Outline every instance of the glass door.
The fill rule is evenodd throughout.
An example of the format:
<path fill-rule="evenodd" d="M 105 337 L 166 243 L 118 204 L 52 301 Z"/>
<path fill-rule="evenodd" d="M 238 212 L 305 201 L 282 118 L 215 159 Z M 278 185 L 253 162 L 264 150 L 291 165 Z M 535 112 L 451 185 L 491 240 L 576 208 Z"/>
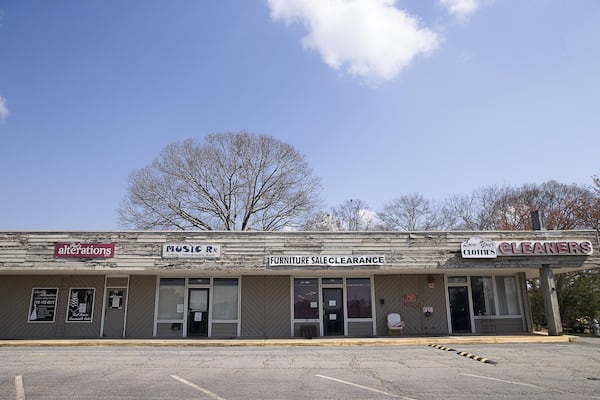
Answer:
<path fill-rule="evenodd" d="M 209 288 L 189 288 L 188 305 L 188 313 L 187 336 L 195 336 L 208 337 L 208 308 Z"/>
<path fill-rule="evenodd" d="M 448 288 L 452 333 L 471 333 L 470 313 L 468 289 L 466 286 L 450 286 Z"/>
<path fill-rule="evenodd" d="M 323 307 L 324 311 L 323 316 L 323 322 L 324 336 L 335 336 L 344 335 L 344 316 L 343 293 L 343 288 L 323 288 Z"/>

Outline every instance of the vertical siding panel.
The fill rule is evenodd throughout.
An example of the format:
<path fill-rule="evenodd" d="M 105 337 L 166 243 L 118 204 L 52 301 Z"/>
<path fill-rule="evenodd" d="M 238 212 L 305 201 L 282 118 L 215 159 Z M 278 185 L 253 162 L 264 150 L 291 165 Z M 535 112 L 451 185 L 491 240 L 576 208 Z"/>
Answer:
<path fill-rule="evenodd" d="M 402 308 L 401 293 L 401 277 L 392 275 L 376 275 L 374 278 L 374 284 L 376 307 L 376 316 L 377 320 L 376 331 L 376 335 L 380 336 L 384 336 L 388 335 L 387 324 L 387 314 L 392 313 L 399 313 L 404 320 L 405 318 Z M 380 299 L 384 299 L 384 304 L 380 305 Z"/>
<path fill-rule="evenodd" d="M 448 326 L 445 290 L 445 284 L 443 275 L 428 274 L 428 275 L 418 275 L 420 281 L 422 298 L 423 299 L 420 311 L 423 322 L 423 334 L 448 334 Z M 433 312 L 430 317 L 425 316 L 422 307 L 426 306 L 433 307 Z M 428 277 L 434 278 L 433 288 L 429 288 Z"/>
<path fill-rule="evenodd" d="M 290 313 L 290 280 L 289 276 L 244 276 L 242 286 L 242 326 L 241 335 L 244 337 L 289 337 L 291 320 Z"/>
<path fill-rule="evenodd" d="M 241 337 L 262 337 L 266 336 L 265 327 L 265 284 L 266 276 L 243 276 L 242 281 L 241 312 Z"/>
<path fill-rule="evenodd" d="M 405 321 L 405 334 L 412 335 L 418 334 L 423 332 L 423 316 L 422 309 L 424 302 L 421 283 L 425 278 L 423 275 L 404 275 L 402 278 L 402 290 L 401 294 L 402 298 L 402 316 Z M 416 296 L 416 300 L 407 300 L 407 295 Z"/>
<path fill-rule="evenodd" d="M 24 276 L 3 276 L 0 280 L 0 292 L 5 299 L 10 299 L 10 301 L 0 301 L 0 314 L 2 318 L 0 325 L 0 338 L 47 337 L 54 333 L 54 324 L 50 323 L 28 323 L 29 304 L 31 300 L 31 292 L 32 284 L 28 278 Z M 36 277 L 35 281 L 40 282 L 40 277 Z M 55 282 L 54 287 L 58 287 Z"/>
<path fill-rule="evenodd" d="M 156 276 L 130 275 L 128 298 L 126 328 L 126 337 L 134 337 L 143 338 L 152 337 L 153 331 L 156 285 Z"/>
<path fill-rule="evenodd" d="M 265 333 L 267 337 L 290 337 L 291 318 L 290 311 L 290 295 L 291 285 L 289 276 L 272 276 L 266 278 L 266 308 L 265 323 L 266 331 Z"/>

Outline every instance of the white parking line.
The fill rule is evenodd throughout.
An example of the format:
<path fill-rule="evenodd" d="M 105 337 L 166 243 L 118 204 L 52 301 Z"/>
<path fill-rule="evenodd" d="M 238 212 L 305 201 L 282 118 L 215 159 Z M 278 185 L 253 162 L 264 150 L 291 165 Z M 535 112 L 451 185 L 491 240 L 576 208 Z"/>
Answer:
<path fill-rule="evenodd" d="M 512 381 L 504 380 L 496 378 L 489 377 L 471 374 L 465 373 L 459 373 L 459 375 L 463 375 L 477 378 L 482 379 L 484 379 L 496 381 L 504 383 L 510 383 L 508 384 L 518 385 L 530 387 L 538 389 L 543 389 L 545 388 L 532 384 L 524 383 Z"/>
<path fill-rule="evenodd" d="M 23 379 L 21 375 L 17 375 L 16 377 L 15 375 L 16 396 L 16 400 L 25 400 L 25 394 L 23 382 Z"/>
<path fill-rule="evenodd" d="M 412 398 L 397 395 L 387 392 L 376 389 L 361 385 L 346 381 L 326 376 L 317 374 L 315 376 L 333 381 L 360 388 L 366 390 L 381 394 L 388 396 L 405 400 L 417 400 Z"/>
<path fill-rule="evenodd" d="M 207 395 L 213 399 L 216 400 L 227 400 L 218 395 L 193 383 L 177 376 L 175 375 L 170 375 L 172 378 L 199 391 Z"/>

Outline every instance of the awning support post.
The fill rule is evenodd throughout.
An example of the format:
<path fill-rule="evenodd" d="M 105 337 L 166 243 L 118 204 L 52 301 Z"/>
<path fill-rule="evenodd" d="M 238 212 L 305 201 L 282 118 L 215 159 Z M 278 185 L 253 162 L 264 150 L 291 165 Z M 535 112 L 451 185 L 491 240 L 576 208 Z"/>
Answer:
<path fill-rule="evenodd" d="M 539 271 L 540 271 L 540 280 L 543 299 L 547 325 L 548 334 L 552 336 L 558 336 L 563 334 L 561 319 L 553 272 L 552 268 L 548 264 L 543 264 Z"/>
<path fill-rule="evenodd" d="M 543 264 L 539 270 L 540 274 L 540 281 L 544 305 L 548 334 L 552 336 L 558 336 L 563 334 L 562 325 L 554 276 L 552 268 L 547 264 Z M 545 222 L 543 212 L 538 210 L 536 210 L 531 213 L 533 230 L 545 230 Z"/>

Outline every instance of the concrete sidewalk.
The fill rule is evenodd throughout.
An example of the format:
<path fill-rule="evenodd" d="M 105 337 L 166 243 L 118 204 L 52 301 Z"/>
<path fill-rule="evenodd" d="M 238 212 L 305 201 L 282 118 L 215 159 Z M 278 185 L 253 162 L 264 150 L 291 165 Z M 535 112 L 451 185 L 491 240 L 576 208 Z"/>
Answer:
<path fill-rule="evenodd" d="M 318 338 L 308 339 L 298 338 L 276 339 L 205 339 L 102 339 L 14 339 L 0 340 L 0 347 L 31 347 L 54 346 L 142 346 L 165 347 L 240 347 L 245 346 L 256 347 L 279 346 L 327 346 L 331 347 L 354 346 L 397 346 L 430 345 L 485 344 L 527 343 L 566 343 L 577 340 L 576 336 L 563 335 L 559 336 L 551 336 L 535 333 L 527 335 L 505 335 L 501 336 L 481 335 L 426 337 L 410 337 L 406 336 L 394 337 L 360 338 Z"/>

